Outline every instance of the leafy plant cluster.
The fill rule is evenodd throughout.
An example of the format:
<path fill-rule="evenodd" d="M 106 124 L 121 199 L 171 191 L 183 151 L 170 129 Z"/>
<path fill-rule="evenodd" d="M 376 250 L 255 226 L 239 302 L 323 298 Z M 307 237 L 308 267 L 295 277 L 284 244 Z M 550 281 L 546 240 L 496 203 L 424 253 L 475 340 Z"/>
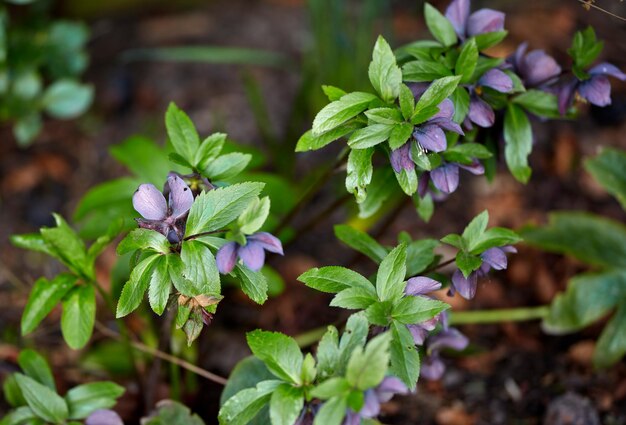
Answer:
<path fill-rule="evenodd" d="M 0 122 L 10 122 L 13 126 L 13 134 L 19 145 L 28 146 L 40 132 L 42 125 L 42 111 L 56 119 L 69 119 L 81 115 L 91 104 L 93 97 L 93 87 L 78 81 L 88 64 L 88 58 L 85 48 L 89 35 L 87 26 L 78 22 L 50 19 L 47 2 L 3 0 L 0 4 Z M 11 2 L 19 6 L 10 6 Z"/>

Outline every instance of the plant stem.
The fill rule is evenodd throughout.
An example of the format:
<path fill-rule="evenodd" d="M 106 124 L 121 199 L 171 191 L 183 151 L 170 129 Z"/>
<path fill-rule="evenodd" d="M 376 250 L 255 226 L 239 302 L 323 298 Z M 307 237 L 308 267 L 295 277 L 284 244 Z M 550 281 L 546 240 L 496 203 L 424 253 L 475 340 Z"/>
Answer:
<path fill-rule="evenodd" d="M 483 310 L 451 312 L 449 319 L 451 325 L 472 324 L 488 324 L 505 322 L 520 321 L 536 320 L 545 318 L 549 313 L 549 306 L 539 306 L 535 307 L 525 307 L 506 309 Z"/>
<path fill-rule="evenodd" d="M 226 230 L 221 229 L 219 230 L 210 231 L 206 232 L 202 232 L 197 234 L 191 235 L 183 239 L 183 241 L 186 241 L 196 239 L 200 237 L 226 232 Z"/>
<path fill-rule="evenodd" d="M 153 362 L 146 378 L 146 382 L 144 394 L 144 398 L 146 411 L 148 411 L 152 408 L 161 373 L 162 359 L 157 356 L 153 361 Z M 174 310 L 170 308 L 166 310 L 165 314 L 161 321 L 160 331 L 158 337 L 158 350 L 166 354 L 169 349 L 171 338 L 171 329 L 174 317 Z"/>

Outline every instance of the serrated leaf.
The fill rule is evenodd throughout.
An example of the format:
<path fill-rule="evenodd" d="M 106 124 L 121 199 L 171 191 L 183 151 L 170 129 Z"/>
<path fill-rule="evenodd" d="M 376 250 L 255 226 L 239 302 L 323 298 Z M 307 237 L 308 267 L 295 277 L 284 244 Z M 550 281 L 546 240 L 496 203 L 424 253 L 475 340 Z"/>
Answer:
<path fill-rule="evenodd" d="M 351 135 L 348 141 L 348 145 L 353 149 L 364 149 L 372 147 L 386 141 L 390 136 L 391 132 L 395 126 L 390 124 L 371 124 L 366 127 L 355 130 Z"/>
<path fill-rule="evenodd" d="M 403 283 L 406 272 L 406 244 L 401 244 L 390 252 L 383 260 L 380 265 L 376 279 L 376 289 L 379 299 L 383 301 L 399 297 L 403 293 L 404 287 Z"/>
<path fill-rule="evenodd" d="M 328 267 L 314 268 L 309 270 L 298 277 L 298 280 L 304 283 L 308 286 L 321 292 L 336 293 L 341 291 L 350 287 L 355 287 L 367 289 L 373 287 L 372 283 L 360 274 L 349 269 L 337 266 L 326 266 Z"/>
<path fill-rule="evenodd" d="M 448 304 L 440 301 L 418 296 L 405 296 L 392 308 L 391 315 L 394 320 L 404 324 L 414 324 L 421 323 L 433 318 L 438 314 L 450 307 Z"/>
<path fill-rule="evenodd" d="M 391 364 L 390 369 L 391 373 L 401 379 L 406 386 L 411 390 L 415 390 L 420 370 L 420 357 L 411 334 L 405 325 L 399 323 L 395 321 L 392 324 L 392 339 L 390 343 L 390 360 Z"/>
<path fill-rule="evenodd" d="M 199 137 L 194 124 L 185 112 L 180 109 L 172 102 L 170 104 L 166 113 L 165 120 L 168 136 L 176 152 L 182 156 L 188 163 L 195 163 L 195 157 L 200 145 Z"/>
<path fill-rule="evenodd" d="M 435 8 L 428 3 L 425 3 L 424 8 L 424 14 L 426 22 L 430 32 L 435 38 L 437 40 L 445 46 L 451 46 L 457 43 L 457 36 L 453 26 L 448 19 L 444 16 Z"/>
<path fill-rule="evenodd" d="M 368 72 L 369 78 L 372 85 L 384 101 L 389 102 L 393 101 L 398 97 L 402 80 L 402 73 L 396 62 L 396 58 L 392 50 L 389 45 L 382 36 L 379 36 L 374 47 L 372 59 Z"/>
<path fill-rule="evenodd" d="M 303 152 L 313 150 L 318 150 L 334 141 L 343 137 L 355 130 L 362 127 L 362 123 L 354 121 L 349 121 L 332 129 L 318 135 L 314 135 L 313 131 L 309 130 L 302 135 L 298 141 L 295 150 L 297 152 Z"/>
<path fill-rule="evenodd" d="M 236 264 L 235 269 L 235 273 L 240 280 L 241 288 L 248 297 L 258 304 L 264 304 L 268 297 L 267 293 L 268 291 L 268 286 L 266 278 L 262 272 L 256 272 Z"/>
<path fill-rule="evenodd" d="M 42 277 L 36 281 L 32 289 L 22 315 L 21 324 L 21 331 L 24 336 L 33 331 L 39 324 L 61 300 L 74 285 L 77 279 L 76 276 L 65 274 L 60 274 L 50 281 Z"/>
<path fill-rule="evenodd" d="M 461 77 L 460 83 L 469 83 L 476 67 L 478 59 L 478 48 L 475 39 L 472 38 L 463 45 L 455 66 L 455 74 Z"/>
<path fill-rule="evenodd" d="M 388 253 L 387 249 L 380 244 L 373 238 L 366 233 L 362 231 L 345 224 L 335 225 L 334 229 L 335 236 L 340 240 L 355 250 L 365 255 L 377 263 L 380 263 Z"/>
<path fill-rule="evenodd" d="M 112 382 L 93 382 L 75 387 L 68 391 L 65 399 L 69 408 L 69 419 L 84 419 L 98 409 L 107 409 L 115 405 L 116 399 L 122 396 L 125 390 L 124 388 Z"/>
<path fill-rule="evenodd" d="M 139 249 L 144 250 L 150 250 L 161 253 L 166 254 L 169 252 L 169 243 L 166 237 L 157 231 L 141 228 L 137 228 L 128 233 L 124 239 L 119 243 L 116 250 L 118 255 L 122 255 Z"/>
<path fill-rule="evenodd" d="M 220 425 L 247 425 L 257 415 L 270 399 L 272 394 L 282 382 L 277 380 L 268 380 L 260 382 L 256 387 L 242 390 L 231 397 L 222 405 L 218 415 Z"/>
<path fill-rule="evenodd" d="M 376 294 L 372 288 L 368 291 L 361 288 L 347 288 L 338 293 L 330 302 L 330 307 L 339 307 L 347 309 L 365 309 L 375 302 L 377 301 Z"/>
<path fill-rule="evenodd" d="M 596 157 L 586 159 L 584 164 L 586 169 L 605 190 L 617 198 L 620 203 L 622 208 L 626 210 L 626 153 L 620 150 L 609 148 L 604 148 Z"/>
<path fill-rule="evenodd" d="M 159 254 L 154 254 L 144 259 L 134 267 L 130 274 L 129 280 L 125 284 L 122 290 L 117 306 L 116 317 L 119 318 L 125 316 L 135 310 L 141 302 L 149 284 L 152 268 L 155 261 L 159 258 Z"/>
<path fill-rule="evenodd" d="M 390 357 L 389 346 L 391 336 L 388 332 L 375 337 L 368 342 L 364 349 L 358 347 L 353 351 L 348 364 L 346 374 L 346 378 L 349 383 L 356 388 L 363 391 L 377 386 L 384 379 L 388 366 Z"/>
<path fill-rule="evenodd" d="M 167 305 L 171 290 L 171 281 L 168 270 L 168 262 L 169 256 L 163 255 L 156 259 L 152 271 L 149 282 L 148 293 L 148 297 L 149 303 L 152 309 L 156 314 L 161 315 L 164 311 Z"/>
<path fill-rule="evenodd" d="M 18 364 L 25 374 L 56 392 L 56 388 L 53 376 L 49 366 L 45 359 L 35 351 L 30 349 L 23 349 L 18 356 Z"/>
<path fill-rule="evenodd" d="M 253 155 L 236 152 L 224 154 L 209 162 L 209 164 L 203 169 L 203 173 L 212 181 L 218 181 L 231 179 L 241 173 L 249 165 Z"/>
<path fill-rule="evenodd" d="M 345 95 L 340 99 L 329 104 L 320 111 L 316 116 L 313 123 L 312 132 L 313 136 L 318 136 L 326 132 L 335 128 L 364 111 L 372 101 L 377 100 L 376 96 L 369 93 L 359 92 L 353 92 Z"/>
<path fill-rule="evenodd" d="M 297 384 L 301 381 L 300 373 L 302 366 L 303 356 L 295 340 L 281 333 L 256 330 L 251 332 L 247 333 L 247 341 L 254 355 L 263 361 L 271 372 L 276 376 L 283 380 Z"/>
<path fill-rule="evenodd" d="M 184 265 L 183 275 L 193 286 L 193 293 L 184 293 L 184 295 L 193 296 L 210 293 L 214 293 L 218 294 L 221 292 L 220 277 L 215 258 L 209 248 L 205 245 L 198 241 L 192 240 L 183 242 L 180 257 Z"/>
<path fill-rule="evenodd" d="M 63 310 L 61 318 L 61 328 L 64 339 L 71 348 L 76 349 L 82 348 L 90 339 L 92 334 L 95 321 L 96 305 L 95 294 L 95 290 L 92 284 L 83 284 L 76 286 L 69 291 L 63 299 Z"/>
<path fill-rule="evenodd" d="M 64 400 L 52 390 L 44 385 L 39 383 L 33 379 L 19 373 L 14 375 L 21 391 L 29 406 L 35 413 L 39 417 L 47 421 L 54 423 L 61 423 L 68 418 L 68 408 Z"/>
<path fill-rule="evenodd" d="M 302 389 L 296 388 L 288 384 L 282 384 L 273 391 L 270 401 L 270 418 L 273 425 L 293 425 L 300 414 L 304 404 L 304 397 L 302 393 Z"/>
<path fill-rule="evenodd" d="M 507 108 L 504 120 L 505 158 L 510 171 L 517 180 L 523 183 L 527 183 L 531 175 L 531 170 L 528 164 L 528 157 L 532 149 L 532 131 L 530 123 L 524 111 L 517 105 L 510 103 Z"/>
<path fill-rule="evenodd" d="M 355 195 L 357 202 L 361 202 L 366 198 L 367 194 L 366 189 L 371 181 L 373 173 L 372 158 L 374 152 L 374 148 L 368 148 L 364 149 L 352 149 L 348 157 L 347 166 L 347 171 L 345 183 L 347 191 Z"/>

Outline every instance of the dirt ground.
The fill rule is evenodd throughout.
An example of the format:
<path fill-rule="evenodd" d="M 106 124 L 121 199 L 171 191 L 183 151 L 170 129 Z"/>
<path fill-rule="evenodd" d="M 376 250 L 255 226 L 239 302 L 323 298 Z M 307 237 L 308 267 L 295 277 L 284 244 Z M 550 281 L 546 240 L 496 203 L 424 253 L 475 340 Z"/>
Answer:
<path fill-rule="evenodd" d="M 163 113 L 171 100 L 187 111 L 203 135 L 220 129 L 244 144 L 259 145 L 262 140 L 244 93 L 240 66 L 122 61 L 119 55 L 131 48 L 189 44 L 212 44 L 272 49 L 297 58 L 311 40 L 303 0 L 218 0 L 184 9 L 157 7 L 92 19 L 91 66 L 85 78 L 96 86 L 96 102 L 88 116 L 72 122 L 47 121 L 42 134 L 33 146 L 23 151 L 15 146 L 8 127 L 0 128 L 0 331 L 0 378 L 16 369 L 15 359 L 20 347 L 34 344 L 51 359 L 60 389 L 103 375 L 101 371 L 82 368 L 89 354 L 69 350 L 62 342 L 57 324 L 60 311 L 55 311 L 34 336 L 24 339 L 16 334 L 30 284 L 39 276 L 55 274 L 59 267 L 9 246 L 9 234 L 30 232 L 50 223 L 52 210 L 70 216 L 79 198 L 94 184 L 123 174 L 123 168 L 108 155 L 107 147 L 137 133 L 164 141 Z M 461 327 L 470 338 L 475 355 L 448 359 L 448 371 L 440 382 L 419 382 L 417 394 L 396 398 L 386 406 L 381 421 L 391 424 L 458 425 L 467 424 L 626 424 L 626 361 L 607 371 L 595 371 L 591 365 L 591 354 L 601 323 L 575 335 L 547 336 L 536 322 Z M 398 232 L 407 231 L 415 237 L 440 237 L 452 231 L 459 232 L 471 217 L 485 208 L 490 212 L 491 224 L 516 228 L 530 222 L 543 223 L 549 210 L 582 209 L 624 221 L 626 214 L 582 169 L 581 158 L 595 153 L 600 146 L 626 147 L 626 86 L 614 80 L 613 106 L 602 110 L 593 109 L 576 122 L 534 123 L 535 147 L 531 160 L 534 175 L 527 186 L 520 185 L 501 169 L 493 186 L 481 178 L 463 175 L 460 190 L 439 206 L 434 217 L 425 225 L 408 206 L 383 230 L 382 241 L 392 245 Z M 286 291 L 259 308 L 233 290 L 227 290 L 225 305 L 197 344 L 199 365 L 226 376 L 237 360 L 248 354 L 243 332 L 259 327 L 295 334 L 335 321 L 338 313 L 327 307 L 328 297 L 315 294 L 295 280 L 300 273 L 313 266 L 348 264 L 354 255 L 335 241 L 331 227 L 347 217 L 342 209 L 290 247 L 285 258 L 272 258 L 272 263 L 285 279 Z M 507 11 L 508 40 L 499 54 L 510 53 L 521 40 L 528 40 L 531 48 L 544 48 L 562 61 L 574 30 L 592 24 L 606 44 L 603 58 L 626 70 L 626 24 L 597 11 L 586 12 L 575 0 L 518 2 L 482 1 L 477 4 Z M 504 308 L 548 303 L 583 266 L 571 260 L 524 247 L 510 261 L 510 268 L 481 282 L 476 299 L 471 302 L 452 300 L 454 309 Z M 251 71 L 260 82 L 274 128 L 284 130 L 299 81 L 297 72 L 257 67 Z M 220 386 L 187 376 L 185 383 L 187 405 L 214 424 Z M 426 31 L 414 1 L 394 1 L 393 26 L 398 44 L 424 35 Z M 131 424 L 137 417 L 140 395 L 130 376 L 118 376 L 129 391 L 117 408 Z M 606 0 L 602 6 L 626 17 L 626 4 Z M 330 204 L 338 192 L 329 188 L 315 202 Z M 116 255 L 110 250 L 100 266 L 105 277 Z M 302 170 L 310 167 L 309 156 L 301 154 L 297 157 Z M 315 161 L 331 159 L 332 148 L 314 156 Z M 163 381 L 158 393 L 167 398 L 170 387 Z M 140 317 L 130 324 L 139 330 L 144 323 Z M 371 270 L 365 259 L 356 269 Z M 96 332 L 94 345 L 106 340 Z M 111 319 L 100 308 L 99 319 Z M 340 188 L 342 175 L 333 181 Z"/>

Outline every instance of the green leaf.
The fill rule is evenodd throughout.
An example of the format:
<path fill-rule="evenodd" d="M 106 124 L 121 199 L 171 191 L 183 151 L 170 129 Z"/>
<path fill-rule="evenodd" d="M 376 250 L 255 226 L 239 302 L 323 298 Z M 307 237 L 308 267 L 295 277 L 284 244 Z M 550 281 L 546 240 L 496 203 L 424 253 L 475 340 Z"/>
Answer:
<path fill-rule="evenodd" d="M 430 82 L 438 78 L 451 76 L 452 72 L 443 64 L 430 60 L 419 60 L 406 63 L 402 68 L 404 81 L 411 82 Z"/>
<path fill-rule="evenodd" d="M 194 293 L 184 293 L 184 295 L 191 296 L 196 296 L 201 294 L 214 293 L 219 294 L 221 290 L 219 271 L 218 271 L 215 258 L 208 247 L 200 242 L 193 240 L 183 242 L 180 257 L 184 265 L 184 277 L 193 284 Z"/>
<path fill-rule="evenodd" d="M 23 349 L 18 356 L 18 364 L 25 374 L 56 392 L 56 388 L 53 376 L 49 366 L 45 359 L 35 351 L 30 349 Z"/>
<path fill-rule="evenodd" d="M 471 222 L 467 225 L 463 232 L 462 237 L 465 242 L 467 246 L 472 246 L 476 244 L 480 239 L 487 227 L 489 219 L 489 215 L 487 210 L 485 210 L 473 218 Z"/>
<path fill-rule="evenodd" d="M 599 368 L 605 368 L 611 366 L 619 361 L 626 353 L 626 332 L 623 331 L 626 329 L 626 304 L 622 303 L 618 308 L 617 311 L 605 327 L 598 341 L 594 352 L 593 365 Z"/>
<path fill-rule="evenodd" d="M 366 190 L 372 178 L 373 173 L 372 156 L 374 152 L 374 148 L 368 148 L 364 149 L 352 149 L 348 157 L 347 166 L 347 171 L 345 183 L 348 192 L 354 194 L 358 202 L 362 202 L 366 198 L 367 194 Z"/>
<path fill-rule="evenodd" d="M 465 88 L 461 86 L 456 88 L 450 97 L 453 102 L 455 107 L 455 111 L 453 119 L 455 123 L 462 123 L 467 115 L 469 111 L 470 97 L 468 92 Z"/>
<path fill-rule="evenodd" d="M 456 256 L 455 261 L 457 266 L 466 278 L 468 277 L 470 273 L 478 269 L 482 264 L 482 260 L 480 257 L 467 253 L 463 251 L 459 251 Z"/>
<path fill-rule="evenodd" d="M 307 353 L 304 358 L 301 374 L 302 381 L 305 386 L 311 384 L 315 381 L 317 374 L 316 362 L 315 359 L 311 353 Z"/>
<path fill-rule="evenodd" d="M 406 84 L 402 84 L 400 87 L 399 100 L 400 108 L 404 119 L 407 120 L 412 116 L 415 106 L 415 99 L 413 94 L 410 88 Z"/>
<path fill-rule="evenodd" d="M 626 227 L 621 223 L 583 212 L 560 212 L 550 214 L 548 224 L 543 227 L 534 227 L 522 229 L 521 235 L 526 242 L 547 251 L 568 254 L 588 264 L 606 267 L 626 268 Z"/>
<path fill-rule="evenodd" d="M 441 241 L 442 242 L 446 244 L 450 245 L 462 250 L 465 250 L 467 247 L 466 241 L 460 235 L 456 234 L 449 234 L 442 238 Z"/>
<path fill-rule="evenodd" d="M 316 354 L 317 362 L 318 377 L 323 378 L 333 375 L 337 367 L 339 361 L 338 330 L 333 326 L 328 326 L 326 333 L 322 337 L 318 345 Z"/>
<path fill-rule="evenodd" d="M 322 89 L 324 93 L 328 98 L 331 102 L 339 99 L 347 93 L 343 90 L 337 87 L 329 85 L 322 85 Z"/>
<path fill-rule="evenodd" d="M 59 214 L 53 214 L 56 222 L 57 226 L 52 228 L 41 228 L 41 235 L 48 245 L 56 254 L 57 258 L 60 258 L 63 263 L 78 274 L 89 278 L 93 277 L 93 268 L 87 256 L 86 248 L 84 243 L 78 236 L 74 230 L 70 228 L 66 221 Z"/>
<path fill-rule="evenodd" d="M 337 369 L 334 371 L 338 374 L 343 375 L 351 355 L 356 347 L 361 347 L 364 345 L 368 335 L 369 329 L 369 324 L 363 313 L 356 313 L 349 316 L 346 326 L 339 343 L 339 360 Z"/>
<path fill-rule="evenodd" d="M 405 194 L 411 196 L 417 192 L 418 184 L 418 179 L 417 174 L 415 170 L 410 170 L 402 169 L 400 173 L 395 173 L 398 182 Z"/>
<path fill-rule="evenodd" d="M 409 140 L 414 130 L 414 126 L 412 124 L 404 122 L 399 124 L 394 125 L 389 137 L 389 147 L 393 150 L 397 149 Z"/>
<path fill-rule="evenodd" d="M 500 31 L 488 32 L 489 33 L 479 34 L 473 37 L 480 52 L 488 48 L 498 44 L 507 36 L 508 33 L 505 29 Z"/>
<path fill-rule="evenodd" d="M 389 333 L 384 333 L 373 338 L 369 341 L 364 350 L 360 347 L 355 348 L 351 356 L 347 367 L 346 376 L 347 381 L 354 387 L 363 391 L 377 386 L 384 378 L 388 367 L 390 358 L 389 347 L 391 336 Z"/>
<path fill-rule="evenodd" d="M 240 280 L 241 288 L 246 295 L 255 302 L 259 304 L 264 304 L 268 297 L 267 293 L 268 291 L 268 286 L 266 278 L 262 272 L 256 272 L 236 264 L 235 269 L 235 273 Z"/>
<path fill-rule="evenodd" d="M 395 174 L 391 167 L 383 167 L 375 170 L 373 174 L 372 181 L 368 187 L 368 191 L 367 198 L 362 202 L 358 204 L 360 218 L 367 218 L 372 217 L 375 213 L 379 211 L 385 202 L 401 193 L 395 182 Z"/>
<path fill-rule="evenodd" d="M 418 113 L 432 107 L 437 108 L 440 103 L 454 92 L 458 85 L 461 78 L 460 76 L 452 76 L 440 78 L 432 82 L 432 83 L 417 102 L 413 116 L 417 116 Z M 435 112 L 438 112 L 438 108 Z"/>
<path fill-rule="evenodd" d="M 534 89 L 532 89 L 516 96 L 512 101 L 516 104 L 521 106 L 529 112 L 541 117 L 558 119 L 562 117 L 558 109 L 558 103 L 556 94 Z"/>
<path fill-rule="evenodd" d="M 402 294 L 404 289 L 403 281 L 406 274 L 406 244 L 401 244 L 390 252 L 382 261 L 379 268 L 376 279 L 376 289 L 379 299 L 382 301 L 399 298 Z"/>
<path fill-rule="evenodd" d="M 298 277 L 298 280 L 304 283 L 308 286 L 322 292 L 333 293 L 337 293 L 347 288 L 354 287 L 366 289 L 373 287 L 372 283 L 364 277 L 358 273 L 346 268 L 337 266 L 326 266 L 328 267 L 314 268 L 309 270 Z"/>
<path fill-rule="evenodd" d="M 507 108 L 504 120 L 504 136 L 506 144 L 505 149 L 505 158 L 509 169 L 515 178 L 522 183 L 527 183 L 531 174 L 531 170 L 528 164 L 528 156 L 532 149 L 532 129 L 526 113 L 517 105 L 510 103 Z"/>
<path fill-rule="evenodd" d="M 347 288 L 337 294 L 330 303 L 330 307 L 339 307 L 347 309 L 365 309 L 375 302 L 377 301 L 376 294 L 372 287 L 369 291 L 362 288 Z"/>
<path fill-rule="evenodd" d="M 424 14 L 427 26 L 429 30 L 436 40 L 437 40 L 445 46 L 451 46 L 457 43 L 457 37 L 454 28 L 448 19 L 435 8 L 428 3 L 425 3 L 424 10 Z"/>
<path fill-rule="evenodd" d="M 393 302 L 388 300 L 374 303 L 365 310 L 365 314 L 369 323 L 379 326 L 388 327 L 392 318 L 391 314 L 393 307 Z"/>
<path fill-rule="evenodd" d="M 260 382 L 274 379 L 274 377 L 268 370 L 264 363 L 254 356 L 248 356 L 241 360 L 237 364 L 231 372 L 225 387 L 220 396 L 220 405 L 222 405 L 231 397 L 242 390 L 255 387 Z"/>
<path fill-rule="evenodd" d="M 407 260 L 406 262 L 407 266 L 406 277 L 414 276 L 424 271 L 433 261 L 435 256 L 434 249 L 439 246 L 439 241 L 432 239 L 424 239 L 409 243 L 407 246 Z"/>
<path fill-rule="evenodd" d="M 572 46 L 568 49 L 568 53 L 574 60 L 576 67 L 583 69 L 592 64 L 601 52 L 603 48 L 603 41 L 597 41 L 595 31 L 591 25 L 584 30 L 576 32 L 572 42 Z"/>
<path fill-rule="evenodd" d="M 402 83 L 402 73 L 396 62 L 396 58 L 392 50 L 389 45 L 382 36 L 379 36 L 374 47 L 372 60 L 369 66 L 368 74 L 371 83 L 374 88 L 380 95 L 383 100 L 387 102 L 391 102 L 399 96 L 400 86 Z"/>
<path fill-rule="evenodd" d="M 69 419 L 84 419 L 98 409 L 107 409 L 114 406 L 117 398 L 121 397 L 125 391 L 124 387 L 118 385 L 112 382 L 93 382 L 75 387 L 68 391 L 65 399 L 69 408 Z"/>
<path fill-rule="evenodd" d="M 18 408 L 11 411 L 0 420 L 0 425 L 40 425 L 44 422 L 34 413 L 32 409 L 26 406 L 22 406 Z"/>
<path fill-rule="evenodd" d="M 295 340 L 281 333 L 256 330 L 251 332 L 247 333 L 247 341 L 254 355 L 263 361 L 271 372 L 276 376 L 283 380 L 298 384 L 301 382 L 300 372 L 302 367 L 303 356 Z"/>
<path fill-rule="evenodd" d="M 27 234 L 11 235 L 10 238 L 11 243 L 15 246 L 22 249 L 31 250 L 36 252 L 40 252 L 58 259 L 60 260 L 60 258 L 55 250 L 50 246 L 46 242 L 42 236 L 38 233 Z"/>
<path fill-rule="evenodd" d="M 212 190 L 207 192 L 203 192 L 196 197 L 188 215 L 185 237 L 204 232 L 209 232 L 221 229 L 234 220 L 243 212 L 249 203 L 259 195 L 264 186 L 263 183 L 253 182 L 246 182 Z"/>
<path fill-rule="evenodd" d="M 134 136 L 127 139 L 120 144 L 111 146 L 109 150 L 112 156 L 118 161 L 126 166 L 131 172 L 135 174 L 144 182 L 152 183 L 158 187 L 162 185 L 164 177 L 170 169 L 171 164 L 164 150 L 155 144 L 153 140 L 138 136 Z M 125 192 L 127 197 L 127 202 L 129 202 L 132 195 L 137 186 L 133 187 L 131 186 L 132 190 Z"/>
<path fill-rule="evenodd" d="M 484 145 L 476 143 L 464 143 L 462 144 L 458 144 L 447 149 L 443 154 L 444 158 L 449 162 L 457 162 L 468 165 L 471 164 L 474 158 L 484 159 L 489 158 L 493 155 Z"/>
<path fill-rule="evenodd" d="M 5 400 L 13 407 L 27 406 L 27 404 L 18 385 L 14 373 L 6 377 L 2 384 L 2 388 L 4 395 Z M 0 424 L 5 425 L 1 422 L 0 420 Z"/>
<path fill-rule="evenodd" d="M 362 231 L 345 224 L 334 225 L 334 232 L 336 237 L 350 247 L 359 252 L 365 255 L 377 263 L 380 263 L 388 253 L 387 249 L 381 245 L 373 238 L 366 233 Z"/>
<path fill-rule="evenodd" d="M 240 231 L 245 234 L 248 235 L 255 233 L 260 229 L 269 215 L 270 207 L 270 197 L 265 197 L 263 198 L 257 198 L 251 201 L 249 205 L 239 217 L 237 221 Z"/>
<path fill-rule="evenodd" d="M 369 123 L 392 124 L 397 124 L 403 122 L 403 117 L 400 110 L 396 107 L 378 107 L 380 108 L 375 108 L 365 111 L 365 114 L 368 119 Z"/>
<path fill-rule="evenodd" d="M 56 118 L 63 119 L 67 119 L 74 118 L 84 113 L 92 102 L 94 94 L 93 86 L 85 85 L 69 79 L 56 80 L 46 90 L 41 101 L 43 107 L 47 113 Z"/>
<path fill-rule="evenodd" d="M 349 121 L 332 129 L 318 135 L 314 135 L 313 131 L 309 130 L 302 135 L 298 141 L 295 150 L 297 152 L 303 152 L 313 150 L 318 150 L 334 141 L 347 135 L 353 131 L 363 126 L 362 123 L 354 121 Z"/>
<path fill-rule="evenodd" d="M 609 148 L 604 148 L 598 155 L 593 158 L 586 159 L 584 164 L 586 169 L 603 188 L 618 199 L 623 209 L 626 209 L 626 153 L 620 150 Z"/>
<path fill-rule="evenodd" d="M 388 124 L 373 124 L 360 129 L 355 130 L 351 135 L 348 141 L 348 145 L 353 149 L 364 149 L 372 147 L 385 141 L 390 137 L 391 132 L 395 126 Z"/>
<path fill-rule="evenodd" d="M 336 396 L 340 396 L 345 395 L 349 392 L 351 387 L 346 378 L 342 377 L 334 377 L 324 381 L 311 390 L 311 396 L 319 399 L 326 400 Z"/>
<path fill-rule="evenodd" d="M 61 423 L 68 418 L 68 408 L 64 400 L 51 389 L 29 377 L 16 372 L 14 376 L 23 395 L 29 406 L 37 416 L 49 422 L 56 423 Z"/>
<path fill-rule="evenodd" d="M 42 277 L 36 281 L 32 289 L 22 315 L 21 324 L 21 329 L 22 335 L 26 335 L 33 331 L 75 284 L 77 279 L 76 276 L 65 274 L 60 274 L 50 281 Z"/>
<path fill-rule="evenodd" d="M 93 331 L 95 320 L 96 307 L 95 290 L 93 284 L 84 284 L 73 287 L 64 298 L 63 303 L 63 310 L 61 320 L 61 328 L 64 339 L 71 348 L 76 349 L 82 348 L 89 340 Z"/>
<path fill-rule="evenodd" d="M 139 249 L 142 250 L 149 250 L 165 254 L 169 253 L 169 243 L 166 237 L 157 231 L 141 228 L 137 228 L 128 233 L 124 239 L 119 244 L 116 251 L 119 256 Z"/>
<path fill-rule="evenodd" d="M 228 180 L 240 174 L 248 165 L 252 159 L 252 155 L 236 152 L 222 155 L 210 162 L 204 170 L 204 174 L 212 181 Z"/>
<path fill-rule="evenodd" d="M 31 144 L 41 131 L 42 125 L 42 119 L 40 113 L 32 113 L 28 115 L 20 118 L 15 123 L 13 127 L 13 134 L 19 146 L 27 146 Z"/>
<path fill-rule="evenodd" d="M 399 301 L 392 309 L 391 315 L 394 320 L 404 324 L 414 324 L 423 322 L 433 318 L 438 314 L 450 307 L 449 305 L 441 301 L 417 296 L 406 296 Z"/>
<path fill-rule="evenodd" d="M 150 282 L 152 268 L 155 261 L 159 258 L 159 254 L 154 254 L 144 259 L 138 264 L 133 269 L 128 280 L 123 287 L 117 306 L 116 317 L 118 318 L 126 316 L 137 308 L 141 302 Z"/>
<path fill-rule="evenodd" d="M 270 401 L 272 394 L 283 382 L 276 380 L 267 380 L 261 382 L 254 388 L 250 388 L 240 391 L 226 401 L 222 406 L 218 415 L 220 425 L 248 425 L 266 404 Z"/>
<path fill-rule="evenodd" d="M 340 397 L 333 397 L 323 404 L 315 416 L 313 425 L 341 425 L 346 413 L 347 403 L 347 399 L 345 395 Z"/>
<path fill-rule="evenodd" d="M 165 120 L 168 136 L 176 152 L 190 163 L 194 163 L 196 154 L 200 145 L 200 140 L 194 124 L 185 112 L 180 109 L 172 102 L 170 104 L 166 113 Z"/>
<path fill-rule="evenodd" d="M 204 421 L 196 414 L 192 414 L 191 410 L 183 404 L 170 400 L 162 400 L 156 403 L 157 411 L 152 413 L 149 418 L 142 418 L 142 422 L 141 425 L 205 425 Z"/>
<path fill-rule="evenodd" d="M 476 254 L 481 253 L 492 247 L 499 247 L 507 245 L 512 245 L 521 242 L 522 240 L 517 233 L 509 229 L 497 227 L 489 229 L 481 235 L 477 241 L 469 246 L 469 249 L 472 254 Z"/>
<path fill-rule="evenodd" d="M 214 133 L 203 140 L 195 154 L 195 159 L 193 162 L 197 169 L 204 170 L 209 165 L 211 161 L 218 157 L 226 141 L 227 134 L 223 133 Z"/>
<path fill-rule="evenodd" d="M 354 92 L 345 95 L 340 99 L 329 104 L 320 111 L 316 116 L 313 123 L 312 132 L 313 136 L 318 136 L 326 132 L 335 128 L 364 111 L 372 101 L 377 100 L 376 96 L 369 93 L 359 92 Z"/>
<path fill-rule="evenodd" d="M 165 310 L 171 291 L 171 281 L 168 270 L 168 260 L 171 256 L 165 255 L 158 257 L 155 262 L 152 271 L 149 282 L 148 293 L 148 297 L 149 303 L 152 309 L 156 314 L 161 315 Z"/>
<path fill-rule="evenodd" d="M 455 65 L 455 74 L 461 77 L 460 83 L 469 83 L 476 67 L 478 59 L 478 48 L 475 39 L 472 38 L 464 44 Z"/>
<path fill-rule="evenodd" d="M 288 384 L 282 384 L 274 390 L 270 400 L 270 417 L 272 425 L 292 425 L 296 422 L 304 404 L 304 397 L 302 393 L 302 389 L 296 388 Z"/>
<path fill-rule="evenodd" d="M 403 324 L 393 321 L 391 329 L 392 339 L 390 343 L 390 358 L 391 364 L 390 369 L 391 373 L 401 379 L 404 383 L 411 391 L 415 390 L 420 370 L 420 359 L 419 354 L 416 348 L 414 340 L 408 328 Z"/>

